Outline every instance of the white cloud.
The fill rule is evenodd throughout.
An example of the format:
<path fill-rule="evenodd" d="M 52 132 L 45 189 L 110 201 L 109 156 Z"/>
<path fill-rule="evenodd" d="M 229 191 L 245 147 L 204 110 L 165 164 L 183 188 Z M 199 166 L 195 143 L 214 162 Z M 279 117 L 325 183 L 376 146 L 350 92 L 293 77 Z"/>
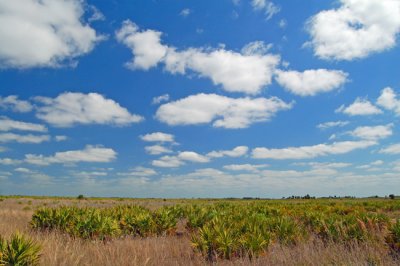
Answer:
<path fill-rule="evenodd" d="M 200 75 L 198 76 L 210 78 L 215 85 L 221 85 L 224 90 L 231 92 L 240 92 L 250 94 L 258 94 L 266 86 L 271 84 L 273 72 L 280 60 L 279 56 L 267 54 L 263 55 L 259 54 L 243 54 L 221 48 L 209 50 L 191 48 L 185 51 L 180 52 L 170 49 L 165 61 L 166 66 L 166 70 L 175 73 L 185 74 L 187 70 L 192 70 Z"/>
<path fill-rule="evenodd" d="M 21 161 L 9 158 L 0 158 L 0 164 L 7 165 L 12 165 L 19 164 Z"/>
<path fill-rule="evenodd" d="M 14 169 L 14 171 L 27 174 L 29 173 L 33 173 L 33 171 L 27 168 L 19 167 L 21 168 L 18 168 Z"/>
<path fill-rule="evenodd" d="M 180 14 L 182 17 L 186 17 L 190 15 L 191 14 L 191 10 L 188 8 L 183 9 L 180 13 Z"/>
<path fill-rule="evenodd" d="M 132 62 L 127 63 L 127 66 L 132 69 L 140 69 L 147 70 L 151 68 L 156 66 L 163 58 L 166 54 L 167 50 L 167 47 L 161 44 L 160 38 L 162 33 L 157 31 L 152 30 L 140 31 L 138 26 L 130 21 L 124 21 L 122 27 L 116 32 L 116 36 L 117 40 L 125 45 L 132 50 L 132 52 L 134 55 Z"/>
<path fill-rule="evenodd" d="M 178 154 L 177 158 L 184 161 L 196 162 L 200 163 L 204 163 L 209 162 L 210 159 L 208 157 L 204 156 L 192 151 L 183 151 Z"/>
<path fill-rule="evenodd" d="M 398 97 L 397 95 L 392 88 L 389 87 L 382 89 L 380 97 L 377 100 L 377 104 L 388 110 L 390 110 L 396 113 L 396 115 L 400 115 L 400 100 L 396 98 Z"/>
<path fill-rule="evenodd" d="M 382 112 L 381 110 L 372 104 L 368 100 L 359 98 L 357 98 L 352 104 L 346 107 L 343 105 L 339 107 L 339 108 L 334 111 L 337 113 L 343 113 L 351 116 L 364 115 L 370 115 L 381 114 Z"/>
<path fill-rule="evenodd" d="M 270 46 L 260 42 L 251 43 L 251 45 L 257 44 L 258 47 L 252 54 L 248 48 L 246 54 L 220 48 L 215 49 L 209 48 L 188 48 L 179 52 L 175 47 L 161 44 L 161 32 L 150 30 L 140 31 L 137 25 L 129 21 L 125 21 L 121 29 L 116 34 L 118 41 L 124 44 L 132 50 L 133 58 L 132 62 L 128 63 L 128 66 L 134 69 L 140 69 L 147 70 L 158 65 L 160 63 L 164 63 L 165 70 L 173 74 L 186 74 L 189 70 L 195 72 L 201 77 L 210 78 L 215 85 L 222 85 L 222 88 L 231 92 L 241 92 L 249 94 L 255 94 L 260 93 L 263 88 L 271 83 L 273 73 L 280 60 L 280 56 L 265 53 Z"/>
<path fill-rule="evenodd" d="M 154 155 L 158 155 L 166 153 L 170 153 L 173 151 L 163 146 L 159 145 L 153 145 L 151 146 L 147 146 L 145 147 L 145 151 L 149 154 Z"/>
<path fill-rule="evenodd" d="M 348 167 L 352 165 L 351 163 L 337 162 L 308 162 L 306 163 L 293 163 L 293 165 L 306 166 L 310 166 L 314 169 L 319 169 L 336 168 L 343 168 Z"/>
<path fill-rule="evenodd" d="M 253 149 L 252 153 L 252 157 L 258 159 L 275 159 L 279 160 L 288 159 L 306 159 L 330 155 L 344 154 L 352 151 L 358 149 L 363 149 L 377 144 L 377 141 L 367 140 L 360 141 L 351 141 L 335 142 L 331 144 L 321 144 L 310 146 L 292 147 L 277 149 L 261 148 L 257 148 Z"/>
<path fill-rule="evenodd" d="M 247 44 L 241 49 L 241 53 L 244 55 L 263 55 L 267 53 L 273 46 L 273 44 L 266 44 L 262 41 L 255 41 Z"/>
<path fill-rule="evenodd" d="M 213 151 L 207 154 L 208 157 L 216 158 L 225 157 L 223 156 L 234 157 L 240 157 L 246 155 L 248 151 L 248 147 L 246 146 L 238 146 L 231 150 L 227 150 Z"/>
<path fill-rule="evenodd" d="M 96 31 L 83 21 L 84 11 L 83 1 L 77 0 L 44 0 L 40 1 L 32 0 L 26 0 L 24 1 L 0 1 L 0 10 L 2 10 L 0 17 L 0 67 L 20 68 L 41 67 L 57 67 L 66 63 L 75 63 L 74 59 L 79 56 L 90 52 L 98 41 L 104 38 L 96 34 Z"/>
<path fill-rule="evenodd" d="M 370 126 L 366 126 L 358 127 L 354 130 L 348 133 L 351 135 L 362 139 L 371 140 L 376 140 L 386 138 L 392 135 L 393 133 L 392 129 L 393 125 L 394 124 L 387 124 L 389 125 Z"/>
<path fill-rule="evenodd" d="M 314 70 L 307 70 L 303 72 L 293 71 L 282 71 L 280 70 L 276 71 L 276 79 L 279 84 L 291 93 L 302 96 L 313 96 L 320 93 L 327 92 L 337 89 L 343 85 L 347 80 L 348 74 L 342 71 L 335 70 L 319 69 Z"/>
<path fill-rule="evenodd" d="M 252 124 L 258 122 L 267 121 L 271 119 L 278 111 L 291 109 L 293 103 L 286 103 L 276 97 L 266 98 L 239 98 L 235 99 L 214 94 L 202 94 L 192 95 L 177 101 L 168 103 L 160 106 L 156 113 L 157 119 L 170 125 L 180 125 L 201 124 L 213 122 L 213 127 L 234 128 L 247 128 Z"/>
<path fill-rule="evenodd" d="M 64 135 L 57 135 L 56 137 L 55 135 L 55 140 L 58 142 L 64 141 L 68 139 L 68 137 Z"/>
<path fill-rule="evenodd" d="M 154 97 L 152 101 L 153 106 L 154 105 L 159 104 L 163 102 L 169 101 L 170 97 L 169 94 L 164 94 L 157 97 Z"/>
<path fill-rule="evenodd" d="M 1 133 L 0 136 L 0 142 L 9 142 L 28 143 L 32 143 L 36 144 L 48 141 L 50 140 L 50 136 L 48 135 L 35 135 L 29 134 L 23 135 L 11 133 Z"/>
<path fill-rule="evenodd" d="M 110 162 L 116 159 L 117 154 L 114 150 L 110 148 L 106 148 L 99 146 L 94 146 L 88 145 L 82 150 L 74 150 L 61 152 L 57 152 L 52 156 L 47 157 L 42 155 L 26 154 L 25 156 L 25 160 L 27 163 L 39 165 L 47 165 L 57 163 L 67 164 L 83 162 L 98 163 L 103 163 Z"/>
<path fill-rule="evenodd" d="M 9 119 L 9 118 L 0 116 L 0 131 L 10 131 L 15 130 L 26 131 L 43 132 L 47 132 L 47 128 L 44 125 L 31 123 L 23 122 Z"/>
<path fill-rule="evenodd" d="M 132 123 L 136 123 L 144 120 L 141 116 L 130 113 L 126 108 L 122 107 L 116 102 L 97 93 L 91 93 L 85 94 L 81 93 L 65 92 L 55 98 L 37 97 L 34 99 L 40 104 L 37 108 L 36 116 L 40 119 L 56 127 L 71 127 L 77 124 L 108 124 L 120 126 L 128 125 Z"/>
<path fill-rule="evenodd" d="M 267 0 L 252 0 L 251 5 L 252 3 L 253 9 L 262 11 L 265 13 L 266 17 L 267 20 L 271 19 L 274 15 L 280 12 L 280 7 L 279 7 L 272 2 Z"/>
<path fill-rule="evenodd" d="M 33 107 L 28 101 L 20 100 L 19 101 L 18 96 L 12 95 L 5 97 L 4 98 L 0 96 L 0 108 L 7 110 L 9 109 L 15 112 L 21 112 L 19 113 L 30 112 L 33 108 Z M 0 45 L 1 47 L 1 43 Z"/>
<path fill-rule="evenodd" d="M 164 156 L 160 158 L 152 161 L 152 165 L 157 167 L 170 168 L 175 168 L 185 164 L 184 163 L 184 162 L 179 159 L 175 156 Z"/>
<path fill-rule="evenodd" d="M 96 21 L 104 21 L 106 19 L 104 15 L 99 9 L 92 5 L 89 5 L 88 7 L 92 13 L 89 19 L 88 20 L 89 22 Z"/>
<path fill-rule="evenodd" d="M 287 20 L 283 19 L 281 19 L 278 24 L 278 26 L 282 29 L 286 28 L 287 26 Z"/>
<path fill-rule="evenodd" d="M 317 125 L 317 129 L 318 128 L 322 130 L 323 130 L 334 127 L 341 127 L 345 126 L 349 124 L 349 121 L 331 121 L 329 122 L 321 123 Z"/>
<path fill-rule="evenodd" d="M 157 173 L 154 169 L 138 166 L 140 167 L 136 167 L 131 171 L 124 173 L 118 173 L 118 175 L 123 176 L 142 176 L 140 177 L 148 176 L 152 176 L 157 175 Z"/>
<path fill-rule="evenodd" d="M 380 150 L 380 153 L 389 154 L 400 154 L 400 143 L 396 143 L 398 144 L 393 144 L 385 148 Z"/>
<path fill-rule="evenodd" d="M 181 166 L 185 164 L 185 161 L 189 162 L 202 163 L 206 163 L 210 161 L 210 159 L 206 156 L 197 153 L 192 151 L 182 151 L 184 152 L 179 152 L 178 155 L 174 156 L 162 156 L 161 158 L 152 161 L 152 165 L 158 167 L 171 168 L 175 168 Z"/>
<path fill-rule="evenodd" d="M 144 141 L 149 142 L 174 142 L 174 135 L 160 132 L 153 132 L 155 133 L 150 133 L 139 137 Z"/>
<path fill-rule="evenodd" d="M 371 54 L 388 50 L 396 45 L 396 38 L 400 30 L 400 2 L 396 0 L 340 0 L 341 5 L 338 9 L 334 9 L 322 11 L 309 19 L 308 24 L 308 30 L 312 39 L 309 44 L 314 48 L 315 55 L 324 59 L 349 60 L 366 57 Z"/>
<path fill-rule="evenodd" d="M 227 165 L 223 166 L 223 168 L 228 170 L 235 171 L 242 171 L 255 172 L 259 172 L 260 170 L 260 169 L 268 167 L 270 165 L 264 164 L 255 164 L 257 165 L 251 164 L 230 164 L 232 165 Z"/>

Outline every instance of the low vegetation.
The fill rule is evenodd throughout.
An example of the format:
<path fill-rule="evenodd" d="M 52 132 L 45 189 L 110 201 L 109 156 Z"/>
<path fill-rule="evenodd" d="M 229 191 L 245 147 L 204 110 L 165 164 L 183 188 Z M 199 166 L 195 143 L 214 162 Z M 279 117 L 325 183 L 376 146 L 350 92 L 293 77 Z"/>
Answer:
<path fill-rule="evenodd" d="M 83 208 L 62 206 L 57 208 L 44 207 L 37 210 L 33 215 L 31 223 L 32 228 L 40 230 L 55 230 L 79 238 L 106 241 L 123 237 L 147 237 L 173 235 L 177 230 L 178 221 L 185 222 L 185 227 L 194 249 L 204 256 L 208 261 L 246 257 L 251 259 L 267 255 L 269 246 L 274 243 L 284 246 L 294 246 L 299 243 L 317 239 L 325 243 L 335 243 L 346 245 L 354 243 L 374 242 L 389 246 L 394 252 L 400 249 L 400 224 L 398 219 L 395 224 L 389 215 L 400 210 L 400 204 L 396 201 L 383 202 L 367 201 L 363 202 L 353 201 L 329 201 L 313 200 L 295 202 L 287 201 L 218 201 L 214 203 L 204 202 L 163 207 L 153 210 L 137 205 L 119 205 L 107 208 L 99 208 L 87 207 Z"/>
<path fill-rule="evenodd" d="M 27 238 L 19 233 L 14 233 L 8 241 L 0 236 L 0 265 L 7 265 L 30 266 L 39 265 L 41 247 L 33 241 Z"/>
<path fill-rule="evenodd" d="M 233 199 L 220 200 L 142 199 L 69 198 L 46 198 L 0 197 L 0 236 L 0 265 L 206 265 L 210 262 L 225 265 L 400 265 L 400 202 L 399 198 L 341 199 L 315 199 L 311 198 L 274 200 L 250 199 L 241 200 Z"/>

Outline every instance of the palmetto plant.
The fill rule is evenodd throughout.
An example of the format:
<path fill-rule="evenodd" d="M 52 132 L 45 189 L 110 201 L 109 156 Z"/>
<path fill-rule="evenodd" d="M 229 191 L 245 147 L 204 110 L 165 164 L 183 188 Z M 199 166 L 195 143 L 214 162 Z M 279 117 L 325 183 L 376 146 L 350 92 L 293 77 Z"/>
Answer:
<path fill-rule="evenodd" d="M 400 253 L 400 219 L 398 219 L 390 228 L 390 232 L 388 236 L 386 237 L 386 241 L 388 244 L 392 249 L 393 250 Z"/>
<path fill-rule="evenodd" d="M 31 240 L 27 238 L 17 232 L 11 236 L 11 240 L 7 241 L 0 236 L 0 265 L 9 265 L 24 266 L 39 265 L 40 253 L 41 247 Z"/>

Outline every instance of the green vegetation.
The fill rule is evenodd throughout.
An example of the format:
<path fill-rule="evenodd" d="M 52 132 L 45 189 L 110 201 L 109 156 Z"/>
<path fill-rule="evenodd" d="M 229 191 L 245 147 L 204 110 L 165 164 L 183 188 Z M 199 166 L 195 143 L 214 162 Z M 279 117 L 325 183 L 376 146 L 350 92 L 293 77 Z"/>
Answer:
<path fill-rule="evenodd" d="M 12 235 L 10 240 L 8 241 L 4 239 L 0 236 L 0 265 L 5 265 L 30 266 L 39 265 L 40 253 L 41 247 L 35 243 L 31 240 L 26 238 L 18 232 Z"/>
<path fill-rule="evenodd" d="M 316 238 L 326 243 L 338 243 L 346 245 L 355 242 L 374 241 L 383 245 L 389 245 L 394 250 L 400 250 L 400 222 L 393 223 L 393 217 L 399 217 L 400 209 L 400 202 L 396 200 L 250 200 L 243 201 L 235 200 L 226 201 L 198 200 L 194 202 L 187 201 L 181 205 L 162 207 L 153 211 L 144 207 L 135 205 L 126 205 L 104 208 L 80 208 L 74 207 L 42 208 L 37 210 L 32 217 L 31 226 L 36 229 L 43 230 L 56 230 L 67 233 L 73 237 L 96 240 L 108 241 L 114 238 L 126 236 L 143 237 L 171 235 L 176 232 L 178 220 L 184 224 L 191 240 L 193 248 L 210 261 L 240 257 L 255 258 L 267 254 L 269 246 L 274 243 L 286 246 L 293 246 Z"/>
<path fill-rule="evenodd" d="M 47 230 L 57 230 L 68 233 L 72 236 L 87 239 L 97 239 L 105 241 L 117 236 L 125 235 L 138 236 L 142 237 L 167 234 L 173 231 L 176 225 L 178 217 L 173 211 L 175 207 L 164 207 L 155 212 L 139 206 L 129 205 L 100 209 L 88 207 L 84 208 L 71 207 L 49 208 L 43 208 L 39 209 L 34 213 L 31 223 L 32 228 Z"/>
<path fill-rule="evenodd" d="M 388 236 L 386 237 L 386 241 L 392 249 L 393 251 L 398 252 L 400 253 L 400 219 L 398 219 L 395 224 L 393 224 L 390 228 L 390 232 Z"/>

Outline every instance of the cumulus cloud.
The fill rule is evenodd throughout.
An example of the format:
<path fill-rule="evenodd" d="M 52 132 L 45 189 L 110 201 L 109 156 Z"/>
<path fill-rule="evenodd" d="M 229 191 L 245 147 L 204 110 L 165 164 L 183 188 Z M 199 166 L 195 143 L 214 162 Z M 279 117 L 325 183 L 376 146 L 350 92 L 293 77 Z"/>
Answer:
<path fill-rule="evenodd" d="M 0 164 L 7 165 L 15 165 L 21 163 L 21 161 L 19 160 L 8 158 L 0 158 Z"/>
<path fill-rule="evenodd" d="M 4 97 L 4 98 L 0 96 L 0 108 L 7 110 L 11 110 L 15 112 L 25 113 L 26 112 L 30 112 L 33 108 L 33 106 L 28 101 L 20 100 L 19 101 L 18 96 L 14 95 L 9 95 L 11 96 Z M 1 43 L 0 45 L 1 47 Z"/>
<path fill-rule="evenodd" d="M 124 21 L 122 27 L 116 32 L 116 36 L 117 40 L 125 45 L 132 50 L 134 57 L 132 61 L 126 64 L 128 68 L 135 69 L 140 69 L 147 70 L 155 66 L 163 59 L 166 54 L 168 49 L 165 45 L 161 44 L 161 40 L 160 38 L 162 33 L 154 30 L 149 30 L 141 31 L 137 25 L 128 20 Z"/>
<path fill-rule="evenodd" d="M 23 122 L 10 119 L 8 117 L 0 116 L 0 131 L 10 131 L 15 130 L 26 131 L 43 132 L 47 132 L 47 128 L 44 125 L 32 123 Z"/>
<path fill-rule="evenodd" d="M 33 171 L 27 168 L 21 167 L 14 169 L 15 172 L 17 172 L 26 174 L 33 173 Z"/>
<path fill-rule="evenodd" d="M 152 161 L 152 165 L 158 167 L 171 168 L 175 168 L 184 165 L 186 161 L 187 162 L 202 163 L 206 163 L 210 161 L 208 157 L 192 151 L 181 151 L 183 152 L 179 152 L 176 156 L 162 156 L 161 158 Z"/>
<path fill-rule="evenodd" d="M 155 133 L 150 133 L 139 137 L 144 141 L 149 142 L 174 142 L 174 135 L 161 132 L 153 132 Z"/>
<path fill-rule="evenodd" d="M 204 163 L 209 162 L 209 158 L 207 157 L 192 151 L 183 151 L 178 154 L 177 158 L 184 161 L 196 162 L 200 163 Z"/>
<path fill-rule="evenodd" d="M 32 164 L 39 165 L 48 165 L 57 163 L 68 164 L 72 164 L 81 162 L 98 163 L 105 163 L 110 162 L 116 159 L 117 154 L 114 150 L 110 148 L 106 148 L 99 146 L 88 145 L 82 150 L 74 150 L 61 152 L 57 152 L 52 156 L 47 157 L 42 155 L 28 154 L 25 155 L 25 162 Z"/>
<path fill-rule="evenodd" d="M 387 147 L 380 150 L 380 153 L 389 154 L 400 154 L 400 143 L 396 143 L 398 144 L 393 144 Z"/>
<path fill-rule="evenodd" d="M 381 94 L 378 99 L 377 102 L 378 105 L 388 110 L 390 110 L 396 113 L 396 115 L 400 115 L 400 100 L 396 97 L 398 97 L 394 90 L 392 88 L 388 87 L 386 88 L 384 88 L 381 92 Z"/>
<path fill-rule="evenodd" d="M 259 172 L 261 168 L 262 169 L 267 167 L 270 165 L 264 164 L 230 164 L 232 165 L 227 165 L 223 166 L 223 168 L 228 170 L 235 171 L 242 171 L 255 172 Z"/>
<path fill-rule="evenodd" d="M 160 104 L 160 103 L 169 101 L 170 97 L 169 94 L 164 94 L 153 98 L 152 103 L 153 105 Z"/>
<path fill-rule="evenodd" d="M 68 137 L 64 135 L 58 135 L 54 137 L 57 142 L 59 142 L 64 141 L 68 139 Z"/>
<path fill-rule="evenodd" d="M 349 121 L 331 121 L 329 122 L 321 123 L 317 125 L 317 129 L 318 128 L 322 130 L 328 129 L 334 127 L 341 127 L 345 126 L 349 124 Z"/>
<path fill-rule="evenodd" d="M 248 151 L 248 147 L 246 146 L 238 146 L 231 150 L 227 150 L 213 151 L 207 154 L 208 157 L 216 158 L 225 157 L 223 156 L 234 157 L 240 157 L 246 155 Z"/>
<path fill-rule="evenodd" d="M 304 96 L 313 96 L 320 93 L 327 92 L 337 89 L 344 84 L 347 80 L 348 74 L 342 71 L 335 70 L 319 69 L 314 70 L 307 70 L 303 72 L 293 71 L 282 71 L 280 70 L 276 71 L 276 81 L 283 87 L 290 92 L 297 95 Z"/>
<path fill-rule="evenodd" d="M 272 2 L 267 0 L 252 0 L 251 4 L 254 10 L 256 10 L 264 12 L 267 20 L 271 19 L 274 15 L 280 12 L 280 7 L 279 7 Z"/>
<path fill-rule="evenodd" d="M 1 133 L 0 136 L 0 142 L 9 142 L 26 143 L 37 144 L 51 140 L 49 135 L 37 135 L 29 134 L 23 135 L 12 133 Z"/>
<path fill-rule="evenodd" d="M 118 173 L 118 175 L 123 176 L 138 176 L 142 177 L 147 176 L 152 176 L 157 175 L 157 173 L 154 169 L 150 168 L 142 167 L 143 166 L 139 166 L 134 168 L 130 171 L 125 173 Z"/>
<path fill-rule="evenodd" d="M 122 107 L 116 102 L 97 93 L 91 93 L 85 94 L 81 93 L 65 92 L 55 98 L 41 97 L 36 97 L 35 99 L 39 104 L 36 110 L 36 116 L 40 119 L 56 127 L 71 127 L 78 124 L 108 124 L 120 126 L 128 125 L 132 123 L 136 123 L 144 120 L 141 116 L 130 113 L 126 108 Z"/>
<path fill-rule="evenodd" d="M 367 100 L 361 98 L 357 98 L 352 104 L 346 107 L 345 105 L 340 106 L 339 108 L 334 111 L 337 113 L 343 113 L 351 116 L 366 115 L 371 115 L 382 114 L 382 111 Z"/>
<path fill-rule="evenodd" d="M 351 135 L 362 139 L 371 140 L 375 140 L 387 138 L 393 134 L 392 128 L 394 124 L 387 124 L 389 125 L 369 126 L 364 126 L 358 127 L 354 130 L 348 133 Z"/>
<path fill-rule="evenodd" d="M 164 64 L 165 70 L 173 74 L 186 74 L 189 70 L 195 73 L 202 77 L 210 78 L 215 85 L 222 85 L 222 88 L 231 92 L 241 92 L 249 94 L 255 94 L 260 93 L 263 88 L 271 83 L 273 73 L 280 60 L 279 56 L 265 53 L 270 46 L 260 42 L 252 43 L 253 47 L 255 44 L 259 47 L 251 53 L 248 48 L 246 53 L 241 53 L 221 48 L 190 48 L 180 51 L 175 47 L 166 45 L 161 43 L 161 32 L 150 30 L 140 30 L 138 26 L 130 21 L 125 21 L 120 29 L 116 33 L 117 40 L 125 45 L 132 50 L 133 57 L 132 61 L 127 64 L 130 68 L 147 70 L 161 63 Z"/>
<path fill-rule="evenodd" d="M 160 106 L 156 113 L 157 119 L 170 125 L 187 125 L 211 123 L 212 121 L 214 127 L 233 128 L 247 128 L 252 124 L 257 122 L 268 121 L 279 111 L 291 109 L 293 104 L 284 102 L 278 98 L 274 97 L 268 98 L 239 98 L 235 99 L 214 94 L 202 94 L 192 95 L 174 102 L 171 102 Z"/>
<path fill-rule="evenodd" d="M 175 168 L 185 164 L 185 163 L 175 156 L 164 156 L 160 158 L 152 161 L 152 165 L 157 167 L 170 168 Z"/>
<path fill-rule="evenodd" d="M 84 22 L 84 9 L 83 2 L 79 0 L 44 0 L 40 1 L 32 0 L 24 1 L 0 1 L 0 38 L 0 67 L 7 68 L 53 67 L 57 67 L 66 63 L 72 64 L 77 57 L 90 52 L 98 41 L 102 39 L 91 26 Z"/>
<path fill-rule="evenodd" d="M 293 163 L 293 165 L 302 166 L 310 166 L 314 169 L 318 169 L 335 168 L 343 168 L 348 167 L 352 165 L 351 163 L 337 162 L 307 162 L 305 163 Z"/>
<path fill-rule="evenodd" d="M 172 150 L 171 150 L 166 147 L 159 145 L 153 145 L 151 146 L 147 146 L 145 147 L 145 151 L 149 154 L 154 155 L 158 155 L 168 153 L 172 153 Z"/>
<path fill-rule="evenodd" d="M 252 157 L 258 159 L 274 159 L 278 160 L 289 159 L 306 159 L 330 155 L 345 154 L 357 149 L 363 149 L 377 144 L 377 142 L 372 140 L 362 140 L 360 141 L 351 141 L 335 142 L 331 144 L 319 144 L 311 146 L 292 147 L 277 149 L 272 149 L 260 147 L 253 149 L 252 153 Z"/>
<path fill-rule="evenodd" d="M 183 9 L 180 13 L 180 14 L 182 17 L 186 17 L 190 15 L 191 14 L 191 10 L 188 8 Z"/>
<path fill-rule="evenodd" d="M 309 19 L 307 28 L 312 40 L 307 44 L 313 47 L 315 55 L 324 59 L 349 60 L 366 57 L 371 54 L 388 50 L 396 45 L 396 38 L 400 30 L 400 2 L 392 0 L 371 0 L 367 1 L 361 0 L 340 0 L 341 6 L 336 9 L 322 11 Z"/>

